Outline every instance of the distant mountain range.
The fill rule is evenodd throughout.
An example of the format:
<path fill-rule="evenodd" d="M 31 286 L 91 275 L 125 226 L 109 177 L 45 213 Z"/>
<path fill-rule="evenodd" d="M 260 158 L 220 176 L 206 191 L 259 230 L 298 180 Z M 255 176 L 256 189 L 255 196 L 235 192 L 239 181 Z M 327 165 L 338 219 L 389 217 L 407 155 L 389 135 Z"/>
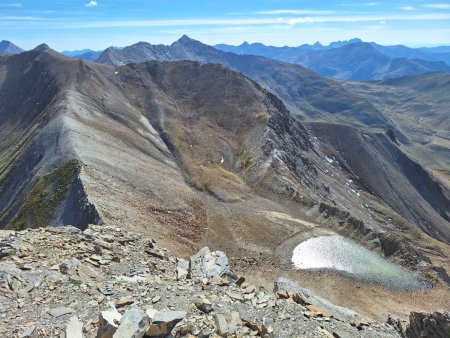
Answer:
<path fill-rule="evenodd" d="M 282 99 L 286 106 L 299 119 L 305 121 L 319 121 L 348 124 L 357 128 L 375 128 L 392 129 L 408 154 L 429 168 L 445 168 L 450 165 L 449 122 L 446 115 L 450 106 L 446 83 L 450 80 L 450 74 L 444 72 L 423 74 L 370 84 L 354 83 L 330 79 L 322 76 L 300 65 L 278 61 L 271 58 L 252 55 L 242 55 L 222 51 L 185 36 L 170 45 L 154 45 L 142 42 L 123 48 L 109 47 L 99 57 L 96 62 L 116 66 L 153 60 L 164 61 L 174 61 L 189 60 L 205 63 L 216 63 L 244 74 Z M 335 62 L 336 66 L 352 68 L 353 77 L 359 76 L 368 70 L 375 74 L 374 63 L 382 64 L 391 58 L 376 51 L 372 45 L 353 40 L 346 42 L 337 42 L 329 46 L 313 45 L 307 48 L 316 48 L 311 53 L 321 52 L 326 66 L 326 55 L 341 54 L 340 49 L 356 50 L 345 61 Z M 391 64 L 390 74 L 401 76 L 406 70 L 413 70 L 420 73 L 428 61 L 418 61 L 402 59 L 395 59 Z M 365 62 L 355 63 L 355 55 L 370 55 Z M 417 89 L 418 83 L 431 89 Z M 40 45 L 39 49 L 47 49 L 46 45 Z M 71 54 L 82 53 L 90 53 L 83 50 Z M 436 171 L 436 175 L 441 175 L 442 171 Z M 433 87 L 436 82 L 441 85 Z"/>
<path fill-rule="evenodd" d="M 97 51 L 92 50 L 88 49 L 82 49 L 84 50 L 64 51 L 60 53 L 64 55 L 75 58 L 82 59 L 88 61 L 95 61 L 103 52 L 103 50 Z"/>
<path fill-rule="evenodd" d="M 226 52 L 231 52 L 236 54 L 262 56 L 283 62 L 299 64 L 325 76 L 339 79 L 361 81 L 381 80 L 436 71 L 450 72 L 450 47 L 444 46 L 429 48 L 410 48 L 402 45 L 384 46 L 372 42 L 368 43 L 356 38 L 350 40 L 333 42 L 326 46 L 319 43 L 311 44 L 304 44 L 297 47 L 275 47 L 257 43 L 250 44 L 246 42 L 238 46 L 219 44 L 214 48 Z M 174 54 L 169 50 L 169 46 L 159 45 L 152 45 L 141 42 L 125 48 L 111 47 L 104 51 L 96 51 L 89 49 L 63 51 L 62 55 L 89 61 L 98 61 L 102 63 L 111 63 L 104 59 L 115 60 L 114 64 L 124 64 L 130 62 L 140 62 L 144 60 L 192 60 L 189 55 Z M 7 54 L 16 54 L 22 52 L 21 48 L 8 41 L 2 41 L 0 45 L 0 53 Z"/>
<path fill-rule="evenodd" d="M 258 43 L 252 44 L 244 43 L 239 46 L 233 46 L 221 44 L 214 46 L 220 50 L 239 54 L 264 56 L 284 62 L 300 64 L 325 76 L 341 79 L 358 81 L 379 80 L 436 71 L 443 71 L 450 72 L 450 54 L 445 47 L 413 49 L 403 46 L 382 46 L 375 43 L 366 43 L 357 38 L 352 40 L 332 43 L 328 46 L 323 46 L 319 43 L 312 45 L 304 45 L 297 47 L 278 47 L 268 46 Z"/>
<path fill-rule="evenodd" d="M 150 60 L 167 61 L 173 61 L 190 60 L 205 63 L 216 63 L 244 74 L 281 98 L 292 112 L 302 119 L 311 120 L 329 120 L 338 121 L 360 127 L 369 125 L 379 127 L 391 126 L 390 122 L 381 115 L 372 105 L 349 92 L 334 80 L 326 78 L 298 64 L 291 64 L 264 57 L 249 55 L 241 55 L 224 52 L 193 39 L 185 35 L 170 45 L 153 45 L 143 41 L 120 50 L 110 46 L 96 61 L 103 64 L 118 66 L 133 63 L 139 63 Z"/>

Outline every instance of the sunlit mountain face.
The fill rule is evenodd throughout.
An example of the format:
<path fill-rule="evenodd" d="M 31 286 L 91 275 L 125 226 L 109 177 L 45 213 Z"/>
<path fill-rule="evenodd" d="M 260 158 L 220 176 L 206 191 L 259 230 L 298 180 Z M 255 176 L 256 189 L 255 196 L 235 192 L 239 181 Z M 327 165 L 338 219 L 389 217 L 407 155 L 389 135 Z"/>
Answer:
<path fill-rule="evenodd" d="M 450 114 L 450 3 L 417 1 L 337 2 L 248 0 L 242 1 L 42 1 L 0 2 L 0 269 L 0 337 L 183 337 L 355 337 L 402 338 L 450 337 Z"/>

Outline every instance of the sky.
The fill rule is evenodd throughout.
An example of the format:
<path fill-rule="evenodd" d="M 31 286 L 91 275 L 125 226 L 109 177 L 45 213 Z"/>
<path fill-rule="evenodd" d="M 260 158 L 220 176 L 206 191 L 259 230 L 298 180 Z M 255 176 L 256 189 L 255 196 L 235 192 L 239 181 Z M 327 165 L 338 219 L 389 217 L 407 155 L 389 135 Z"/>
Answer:
<path fill-rule="evenodd" d="M 41 43 L 46 43 L 57 51 L 84 49 L 100 50 L 110 46 L 125 46 L 141 41 L 169 44 L 186 34 L 190 37 L 211 45 L 219 43 L 240 44 L 245 41 L 277 46 L 294 46 L 319 41 L 323 44 L 358 37 L 365 41 L 373 41 L 384 45 L 403 44 L 411 47 L 445 45 L 450 45 L 450 1 L 398 0 L 376 0 L 360 1 L 352 0 L 332 1 L 288 0 L 0 0 L 0 40 L 8 40 L 25 49 L 30 49 Z"/>

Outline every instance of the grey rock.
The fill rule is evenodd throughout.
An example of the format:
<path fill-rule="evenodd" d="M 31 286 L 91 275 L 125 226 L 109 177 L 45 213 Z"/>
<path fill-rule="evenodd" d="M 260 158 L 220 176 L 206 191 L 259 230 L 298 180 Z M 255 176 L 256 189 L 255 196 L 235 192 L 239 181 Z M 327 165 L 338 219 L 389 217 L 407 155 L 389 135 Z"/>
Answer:
<path fill-rule="evenodd" d="M 25 330 L 19 337 L 20 338 L 26 338 L 31 337 L 34 332 L 36 329 L 36 325 L 34 325 L 30 327 Z"/>
<path fill-rule="evenodd" d="M 11 233 L 7 233 L 10 235 L 7 237 L 1 238 L 0 241 L 0 259 L 7 256 L 11 255 L 16 251 L 18 246 L 11 235 Z M 2 230 L 2 231 L 6 233 L 6 231 Z"/>
<path fill-rule="evenodd" d="M 187 278 L 188 274 L 189 266 L 189 262 L 183 259 L 178 259 L 177 266 L 177 279 L 180 280 Z"/>
<path fill-rule="evenodd" d="M 220 251 L 210 252 L 209 247 L 204 247 L 195 255 L 191 256 L 189 264 L 189 276 L 192 278 L 202 278 L 221 277 L 230 274 L 230 268 L 228 259 L 225 253 Z"/>
<path fill-rule="evenodd" d="M 58 307 L 47 310 L 47 313 L 54 317 L 59 317 L 67 314 L 71 314 L 75 312 L 74 311 L 72 308 L 66 307 Z"/>
<path fill-rule="evenodd" d="M 201 312 L 205 313 L 209 313 L 213 310 L 212 308 L 212 304 L 208 299 L 204 298 L 199 298 L 195 300 L 195 305 Z"/>
<path fill-rule="evenodd" d="M 215 322 L 218 334 L 224 336 L 231 335 L 229 334 L 234 334 L 242 324 L 242 322 L 240 316 L 238 312 L 230 312 L 232 313 L 226 315 L 224 314 L 216 314 L 215 317 Z"/>
<path fill-rule="evenodd" d="M 409 318 L 410 321 L 408 326 L 406 329 L 406 337 L 411 338 L 444 337 L 450 337 L 450 313 L 443 311 L 438 311 L 433 313 L 417 312 L 411 312 Z"/>
<path fill-rule="evenodd" d="M 151 337 L 155 337 L 164 336 L 164 337 L 172 331 L 176 324 L 183 320 L 187 316 L 187 312 L 183 311 L 160 311 L 153 315 L 153 320 L 146 334 Z"/>
<path fill-rule="evenodd" d="M 102 311 L 99 317 L 99 325 L 97 333 L 97 338 L 112 338 L 117 329 L 122 317 L 121 315 L 113 305 L 108 310 Z"/>
<path fill-rule="evenodd" d="M 79 260 L 75 258 L 71 258 L 62 262 L 59 266 L 60 272 L 64 274 L 67 274 L 69 271 L 76 270 L 80 264 L 80 262 Z"/>
<path fill-rule="evenodd" d="M 83 338 L 82 329 L 83 331 L 83 324 L 79 319 L 77 316 L 72 316 L 69 320 L 69 321 L 66 328 L 66 338 Z"/>
<path fill-rule="evenodd" d="M 303 301 L 321 308 L 331 313 L 334 317 L 339 319 L 343 321 L 349 321 L 353 319 L 361 317 L 358 313 L 350 309 L 332 304 L 332 303 L 316 295 L 311 291 L 307 289 L 301 287 L 293 281 L 283 277 L 277 277 L 274 283 L 274 292 L 278 293 L 279 292 L 297 293 Z"/>
<path fill-rule="evenodd" d="M 112 337 L 117 338 L 142 338 L 145 334 L 149 327 L 150 321 L 149 317 L 144 312 L 137 308 L 132 308 L 125 312 L 120 321 L 120 324 L 117 330 Z"/>
<path fill-rule="evenodd" d="M 59 234 L 69 233 L 70 234 L 81 234 L 82 232 L 80 229 L 71 225 L 62 225 L 64 226 L 50 227 L 49 226 L 48 231 Z"/>

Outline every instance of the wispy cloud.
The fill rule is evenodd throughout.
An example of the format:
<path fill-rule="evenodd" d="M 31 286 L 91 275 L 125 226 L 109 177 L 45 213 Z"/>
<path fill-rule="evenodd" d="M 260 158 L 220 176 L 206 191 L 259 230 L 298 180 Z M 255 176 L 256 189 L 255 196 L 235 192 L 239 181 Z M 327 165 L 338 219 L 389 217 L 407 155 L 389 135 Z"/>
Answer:
<path fill-rule="evenodd" d="M 98 5 L 97 1 L 92 0 L 84 5 L 87 7 L 96 7 Z"/>
<path fill-rule="evenodd" d="M 437 9 L 450 9 L 450 3 L 433 3 L 429 4 L 423 5 L 423 7 Z"/>
<path fill-rule="evenodd" d="M 44 21 L 48 19 L 42 17 L 28 16 L 0 16 L 0 21 Z"/>
<path fill-rule="evenodd" d="M 280 9 L 276 10 L 262 10 L 254 12 L 254 14 L 267 15 L 315 15 L 328 14 L 332 13 L 331 11 L 317 10 L 305 10 L 285 9 Z"/>
<path fill-rule="evenodd" d="M 187 27 L 202 26 L 227 26 L 250 25 L 291 25 L 321 23 L 344 23 L 371 22 L 378 23 L 384 21 L 394 22 L 397 21 L 421 21 L 450 20 L 450 13 L 424 13 L 414 15 L 410 14 L 386 15 L 381 14 L 377 15 L 349 16 L 303 16 L 293 17 L 261 18 L 218 19 L 191 19 L 169 20 L 146 20 L 102 21 L 80 22 L 49 22 L 49 26 L 64 28 L 85 28 L 140 27 L 179 27 L 183 26 Z"/>
<path fill-rule="evenodd" d="M 400 7 L 401 10 L 406 11 L 412 11 L 416 10 L 416 8 L 411 6 L 405 5 L 407 6 L 404 6 Z"/>
<path fill-rule="evenodd" d="M 21 3 L 6 3 L 4 4 L 0 4 L 0 6 L 7 7 L 23 7 L 23 4 Z"/>
<path fill-rule="evenodd" d="M 375 6 L 379 4 L 379 2 L 367 2 L 363 3 L 347 3 L 341 4 L 338 6 L 351 7 L 362 7 L 360 6 L 366 7 L 370 7 Z"/>

